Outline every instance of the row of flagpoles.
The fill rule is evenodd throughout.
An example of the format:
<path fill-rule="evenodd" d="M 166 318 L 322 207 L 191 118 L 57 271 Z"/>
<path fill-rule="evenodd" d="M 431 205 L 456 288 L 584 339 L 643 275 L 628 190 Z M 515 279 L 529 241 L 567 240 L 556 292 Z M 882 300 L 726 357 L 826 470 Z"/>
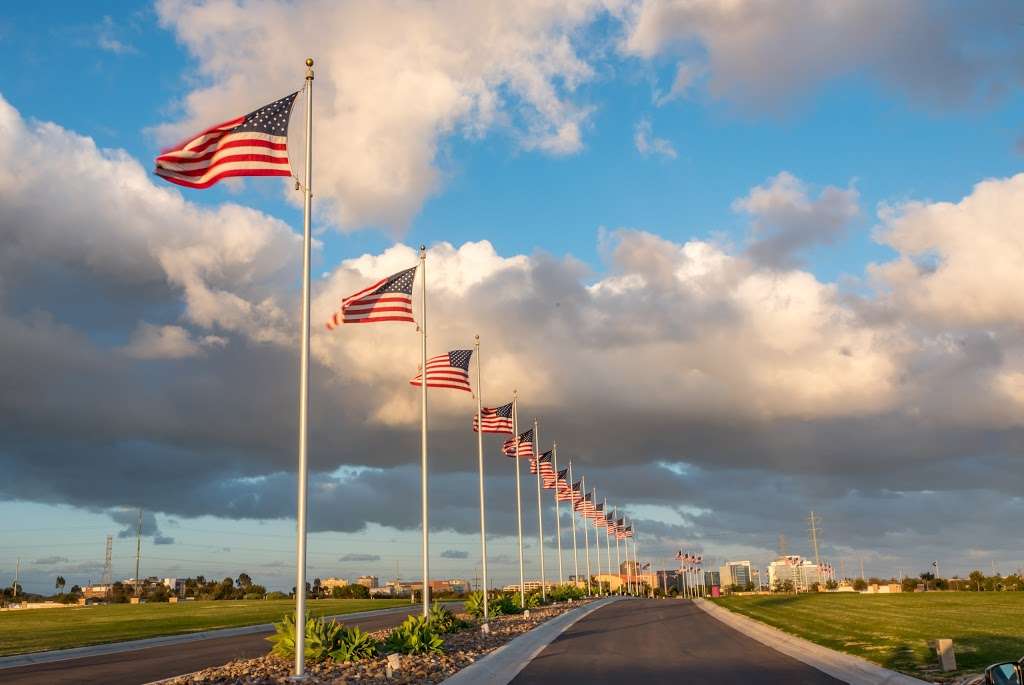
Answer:
<path fill-rule="evenodd" d="M 616 574 L 622 567 L 620 541 L 625 547 L 628 592 L 640 593 L 635 528 L 604 502 L 598 504 L 596 487 L 588 493 L 584 476 L 574 483 L 571 459 L 567 467 L 559 471 L 557 445 L 540 455 L 538 420 L 527 432 L 519 432 L 519 400 L 516 390 L 510 403 L 495 408 L 483 407 L 479 335 L 472 350 L 458 350 L 427 359 L 427 323 L 426 248 L 421 245 L 418 265 L 380 280 L 343 299 L 339 309 L 326 324 L 330 331 L 341 325 L 392 322 L 414 323 L 413 296 L 415 276 L 419 273 L 421 289 L 419 330 L 421 347 L 420 372 L 409 382 L 421 390 L 421 484 L 423 613 L 430 613 L 428 460 L 428 387 L 472 391 L 469 376 L 470 359 L 475 355 L 477 409 L 473 427 L 477 433 L 481 542 L 485 620 L 489 616 L 486 598 L 488 585 L 483 433 L 512 435 L 503 445 L 503 453 L 514 458 L 515 470 L 520 600 L 525 604 L 520 458 L 529 458 L 532 474 L 536 475 L 541 592 L 545 599 L 547 589 L 544 545 L 542 491 L 553 489 L 559 584 L 564 583 L 560 503 L 569 503 L 572 526 L 574 582 L 580 582 L 577 536 L 577 513 L 583 520 L 587 594 L 592 594 L 591 580 L 590 529 L 594 527 L 598 576 L 602 575 L 600 531 L 604 530 L 607 571 L 611 573 L 611 538 L 615 540 Z M 163 152 L 155 160 L 155 174 L 170 182 L 192 189 L 208 188 L 225 178 L 244 176 L 294 176 L 288 155 L 288 128 L 293 104 L 301 93 L 306 94 L 304 178 L 295 177 L 295 188 L 303 192 L 303 257 L 299 394 L 297 530 L 296 555 L 296 625 L 303 625 L 305 612 L 308 451 L 308 398 L 310 327 L 310 289 L 313 59 L 307 59 L 303 88 L 250 113 L 216 125 Z M 304 633 L 300 629 L 295 636 L 295 677 L 304 676 Z"/>

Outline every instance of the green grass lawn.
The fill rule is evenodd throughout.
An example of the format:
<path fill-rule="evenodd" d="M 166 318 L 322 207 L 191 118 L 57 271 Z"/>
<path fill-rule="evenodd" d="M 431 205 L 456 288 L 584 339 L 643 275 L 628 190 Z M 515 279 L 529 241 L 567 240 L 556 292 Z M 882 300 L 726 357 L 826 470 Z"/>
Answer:
<path fill-rule="evenodd" d="M 158 603 L 137 605 L 123 604 L 69 608 L 24 610 L 0 612 L 0 656 L 113 642 L 273 622 L 294 609 L 294 600 L 241 600 L 237 601 L 189 601 L 176 604 Z M 382 600 L 324 599 L 307 602 L 310 612 L 316 616 L 348 613 L 399 606 L 409 606 L 408 600 Z"/>
<path fill-rule="evenodd" d="M 726 597 L 715 600 L 722 606 L 824 646 L 856 655 L 892 669 L 923 677 L 937 671 L 937 658 L 926 642 L 938 638 L 953 638 L 958 668 L 963 672 L 979 671 L 989 664 L 1024 657 L 1024 592 L 969 593 L 965 592 L 933 592 L 884 595 L 865 595 L 846 593 Z"/>

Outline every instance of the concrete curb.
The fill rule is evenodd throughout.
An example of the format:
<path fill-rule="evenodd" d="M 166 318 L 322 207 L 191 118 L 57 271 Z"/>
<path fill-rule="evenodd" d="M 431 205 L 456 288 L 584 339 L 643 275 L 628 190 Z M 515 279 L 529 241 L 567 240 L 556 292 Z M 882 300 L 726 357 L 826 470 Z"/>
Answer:
<path fill-rule="evenodd" d="M 507 685 L 546 647 L 574 624 L 591 613 L 622 598 L 610 597 L 595 601 L 556 617 L 519 636 L 443 681 L 442 685 Z"/>
<path fill-rule="evenodd" d="M 841 653 L 792 635 L 745 616 L 730 611 L 706 600 L 696 599 L 694 603 L 712 617 L 767 646 L 813 667 L 850 685 L 931 685 L 927 682 L 882 667 L 856 656 Z"/>
<path fill-rule="evenodd" d="M 56 650 L 4 657 L 0 657 L 0 670 L 10 668 L 62 661 L 134 651 L 155 647 L 165 646 L 218 638 L 225 638 L 274 631 L 273 624 L 268 623 L 174 635 Z M 403 606 L 383 609 L 329 616 L 342 621 L 347 621 L 409 611 L 408 607 Z"/>

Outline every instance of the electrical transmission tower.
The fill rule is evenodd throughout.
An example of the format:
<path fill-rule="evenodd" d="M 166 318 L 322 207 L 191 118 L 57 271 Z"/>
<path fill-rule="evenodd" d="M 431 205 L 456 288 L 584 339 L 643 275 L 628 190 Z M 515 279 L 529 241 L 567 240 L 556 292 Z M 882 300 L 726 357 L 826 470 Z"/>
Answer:
<path fill-rule="evenodd" d="M 139 594 L 140 585 L 139 572 L 141 549 L 141 539 L 143 523 L 143 511 L 140 507 L 138 516 L 137 539 L 136 559 L 135 568 L 135 593 L 137 597 Z"/>
<path fill-rule="evenodd" d="M 107 534 L 106 539 L 105 558 L 104 569 L 101 584 L 108 587 L 112 585 L 112 535 Z"/>
<path fill-rule="evenodd" d="M 785 534 L 780 533 L 778 537 L 778 551 L 780 557 L 785 557 L 787 554 L 787 542 Z"/>
<path fill-rule="evenodd" d="M 821 564 L 819 551 L 818 538 L 820 519 L 812 510 L 808 519 L 811 542 L 815 560 L 815 564 L 820 568 Z"/>

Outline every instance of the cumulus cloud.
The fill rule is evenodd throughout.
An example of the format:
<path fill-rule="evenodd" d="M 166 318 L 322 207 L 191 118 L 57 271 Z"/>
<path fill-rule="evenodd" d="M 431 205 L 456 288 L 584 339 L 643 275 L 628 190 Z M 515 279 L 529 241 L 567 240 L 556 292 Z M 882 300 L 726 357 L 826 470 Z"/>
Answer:
<path fill-rule="evenodd" d="M 318 146 L 333 152 L 313 160 L 318 198 L 331 204 L 333 218 L 344 228 L 370 224 L 404 228 L 425 200 L 442 186 L 445 174 L 439 150 L 442 139 L 453 134 L 476 139 L 495 129 L 507 132 L 521 147 L 558 155 L 578 152 L 591 107 L 572 100 L 576 87 L 592 78 L 594 70 L 575 44 L 579 33 L 604 12 L 604 1 L 578 0 L 568 3 L 447 0 L 433 4 L 337 2 L 194 2 L 159 0 L 156 12 L 195 58 L 205 83 L 184 97 L 181 120 L 156 129 L 162 139 L 173 140 L 279 97 L 302 84 L 303 60 L 312 54 L 317 60 L 314 106 Z M 292 140 L 302 140 L 301 116 L 293 117 Z"/>
<path fill-rule="evenodd" d="M 469 555 L 468 552 L 461 550 L 450 549 L 446 549 L 441 552 L 441 558 L 448 559 L 467 559 Z"/>
<path fill-rule="evenodd" d="M 714 530 L 754 547 L 762 502 L 773 501 L 787 517 L 824 492 L 855 507 L 903 498 L 906 510 L 892 504 L 894 540 L 930 525 L 912 513 L 931 491 L 957 502 L 985 493 L 1021 491 L 1015 461 L 1024 421 L 1024 350 L 1018 311 L 1006 297 L 1016 289 L 1022 177 L 986 180 L 958 203 L 918 202 L 882 209 L 877 236 L 898 255 L 869 272 L 876 290 L 854 296 L 793 265 L 766 265 L 746 254 L 697 238 L 676 242 L 642 230 L 611 230 L 601 237 L 605 266 L 598 275 L 571 257 L 500 254 L 488 241 L 431 245 L 429 252 L 430 354 L 483 340 L 484 402 L 506 401 L 517 387 L 526 412 L 541 418 L 544 440 L 555 439 L 596 484 L 627 504 L 667 507 L 683 502 L 678 521 L 644 522 L 667 541 Z M 138 506 L 145 507 L 144 535 L 168 543 L 152 511 L 186 518 L 285 519 L 294 513 L 296 275 L 301 252 L 297 236 L 275 218 L 234 205 L 195 206 L 174 189 L 155 186 L 136 161 L 52 124 L 28 122 L 0 100 L 0 394 L 0 459 L 15 479 L 0 479 L 0 497 L 109 510 L 124 536 L 134 536 Z M 356 532 L 371 524 L 413 531 L 418 525 L 418 395 L 406 384 L 418 361 L 418 339 L 413 325 L 343 327 L 330 333 L 317 324 L 312 340 L 310 529 Z M 478 525 L 472 438 L 466 429 L 474 404 L 466 394 L 437 392 L 431 394 L 432 517 L 436 528 L 472 534 Z M 742 208 L 771 233 L 816 223 L 807 218 L 845 216 L 855 195 L 813 195 L 795 179 L 779 176 L 742 198 Z M 314 288 L 314 322 L 324 322 L 346 293 L 416 262 L 413 247 L 398 244 L 330 266 Z M 512 534 L 514 497 L 510 466 L 488 439 L 487 485 L 496 535 Z M 742 495 L 767 473 L 790 487 L 773 500 Z M 124 353 L 138 340 L 150 341 L 163 355 Z M 184 339 L 203 353 L 175 357 Z M 543 331 L 544 335 L 508 336 L 516 329 Z"/>
<path fill-rule="evenodd" d="M 806 184 L 788 172 L 783 171 L 769 180 L 767 184 L 753 188 L 748 195 L 735 201 L 732 209 L 750 215 L 752 224 L 752 240 L 747 252 L 756 262 L 774 267 L 792 267 L 797 264 L 798 252 L 810 246 L 833 243 L 843 235 L 851 220 L 857 217 L 859 193 L 853 188 L 843 189 L 832 186 L 825 187 L 816 199 L 810 198 Z"/>
<path fill-rule="evenodd" d="M 655 137 L 653 131 L 652 125 L 649 119 L 644 118 L 637 123 L 634 129 L 634 144 L 638 152 L 643 156 L 657 155 L 672 159 L 676 158 L 677 154 L 671 142 L 667 139 Z"/>
<path fill-rule="evenodd" d="M 344 562 L 372 562 L 379 561 L 381 557 L 375 554 L 355 553 L 348 553 L 339 557 L 339 561 Z"/>
<path fill-rule="evenodd" d="M 56 564 L 65 563 L 69 561 L 67 557 L 59 556 L 48 556 L 31 562 L 35 565 L 46 566 L 51 566 Z"/>
<path fill-rule="evenodd" d="M 918 101 L 945 106 L 959 106 L 976 98 L 990 99 L 1022 85 L 1021 67 L 1024 62 L 1024 46 L 1019 38 L 1019 27 L 1024 18 L 1024 7 L 1011 1 L 987 3 L 980 11 L 974 5 L 916 0 L 895 4 L 841 0 L 825 3 L 809 3 L 799 0 L 765 3 L 754 0 L 644 0 L 625 13 L 627 27 L 621 50 L 646 59 L 680 53 L 707 67 L 710 94 L 753 108 L 783 108 L 814 86 L 860 69 Z"/>

